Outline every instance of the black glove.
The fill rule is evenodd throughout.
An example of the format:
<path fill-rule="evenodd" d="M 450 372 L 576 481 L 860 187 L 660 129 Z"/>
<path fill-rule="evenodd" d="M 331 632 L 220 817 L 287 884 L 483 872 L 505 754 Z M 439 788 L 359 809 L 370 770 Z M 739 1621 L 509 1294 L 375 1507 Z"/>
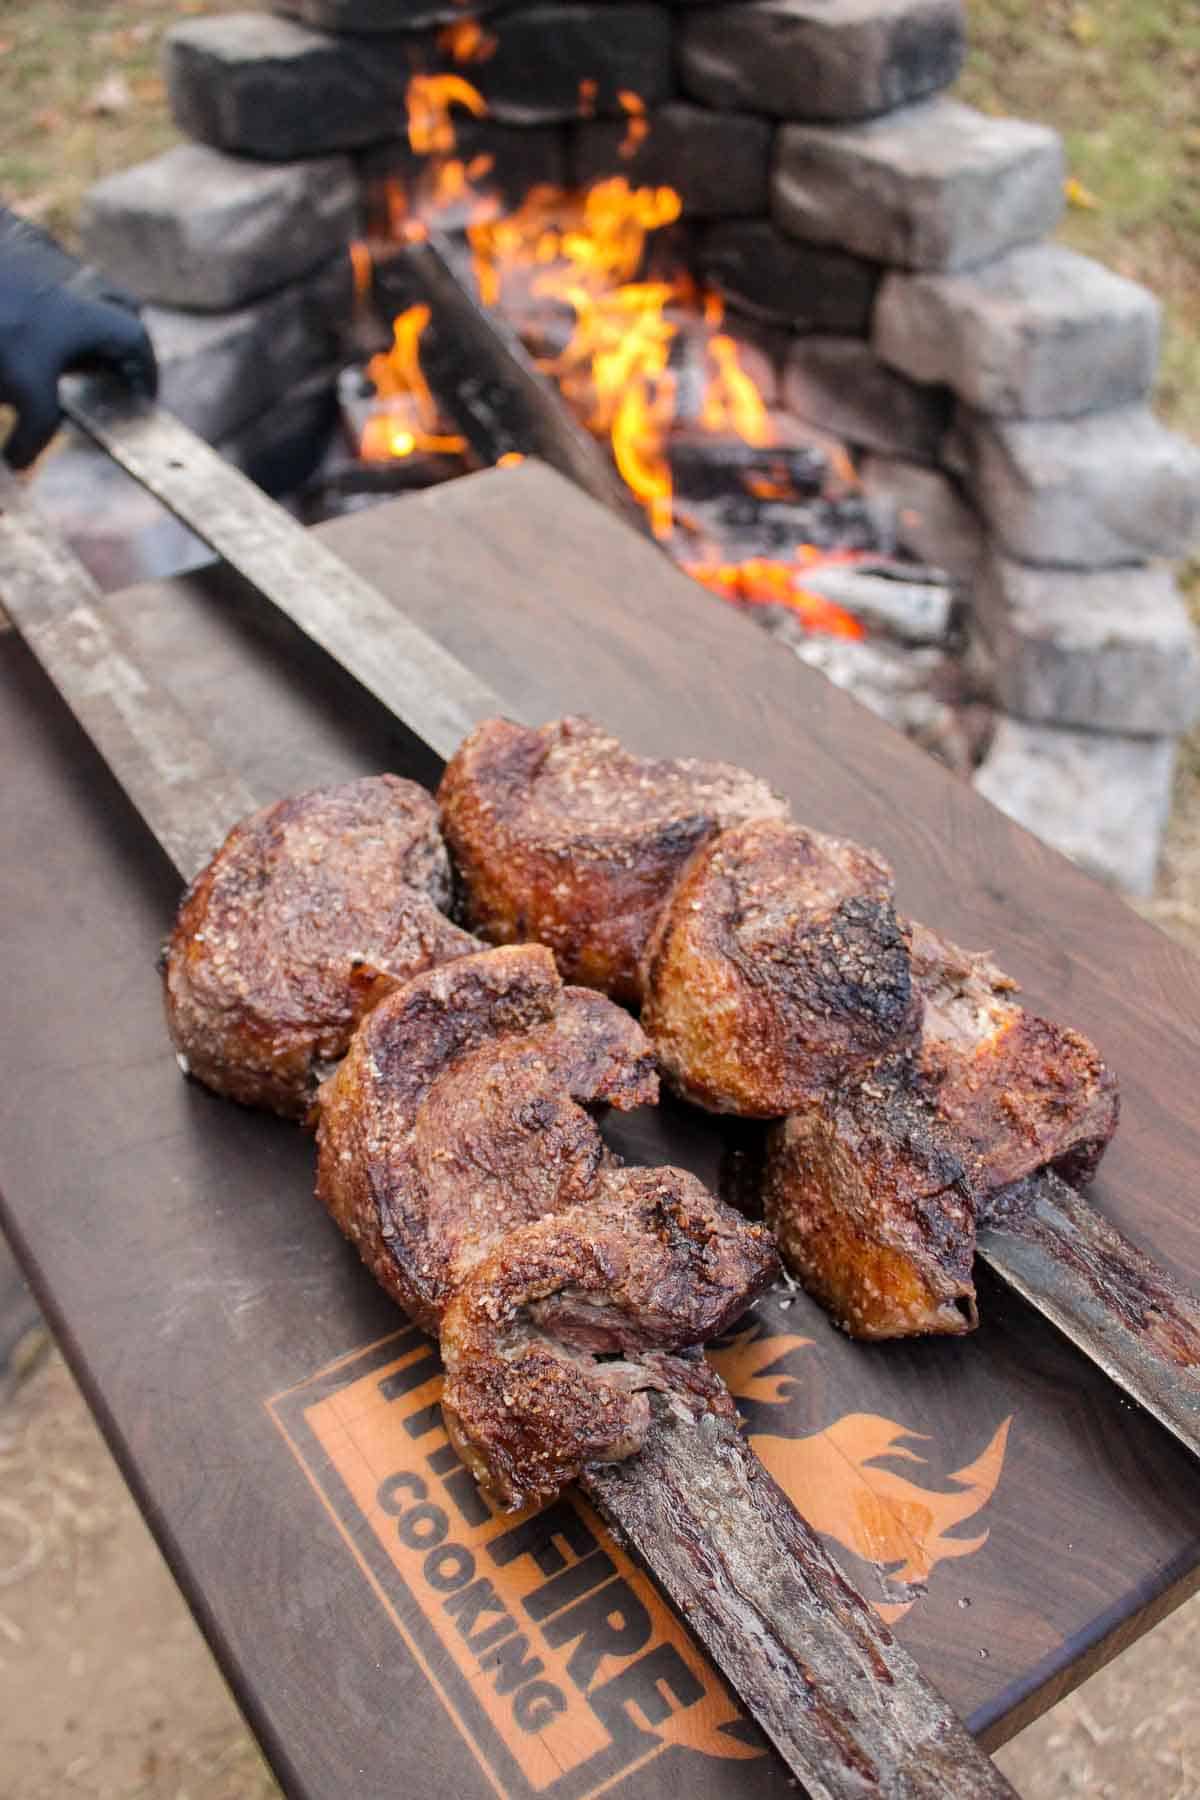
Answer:
<path fill-rule="evenodd" d="M 44 233 L 0 208 L 0 402 L 14 407 L 18 420 L 3 453 L 13 468 L 25 468 L 47 443 L 59 423 L 58 380 L 67 370 L 111 369 L 138 390 L 153 396 L 157 386 L 157 367 L 149 338 L 136 312 L 136 302 L 79 265 Z"/>

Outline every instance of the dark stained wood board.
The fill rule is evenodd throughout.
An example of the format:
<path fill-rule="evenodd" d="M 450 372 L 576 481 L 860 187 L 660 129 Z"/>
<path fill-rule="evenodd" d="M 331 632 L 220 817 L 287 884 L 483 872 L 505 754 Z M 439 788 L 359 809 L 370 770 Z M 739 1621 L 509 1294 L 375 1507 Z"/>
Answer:
<path fill-rule="evenodd" d="M 305 1392 L 268 1414 L 267 1400 L 399 1328 L 396 1317 L 310 1199 L 312 1147 L 292 1128 L 226 1105 L 179 1081 L 163 1033 L 152 956 L 175 903 L 175 880 L 21 645 L 0 639 L 0 844 L 5 892 L 0 1177 L 10 1227 L 114 1447 L 223 1665 L 290 1791 L 308 1796 L 495 1792 L 453 1718 L 456 1674 L 442 1643 L 402 1637 L 380 1572 L 317 1495 L 276 1425 L 301 1417 Z M 1184 953 L 692 583 L 560 480 L 531 466 L 459 482 L 326 528 L 332 546 L 530 717 L 587 709 L 642 750 L 727 755 L 776 780 L 805 821 L 877 844 L 896 864 L 903 905 L 970 945 L 991 948 L 1042 1007 L 1094 1034 L 1122 1076 L 1126 1117 L 1093 1197 L 1115 1222 L 1193 1286 L 1200 1286 L 1200 1223 L 1195 1205 L 1200 970 Z M 944 1532 L 937 1549 L 990 1534 L 966 1556 L 943 1554 L 897 1629 L 956 1707 L 994 1743 L 1194 1587 L 1200 1563 L 1200 1469 L 1021 1305 L 984 1283 L 982 1331 L 964 1343 L 858 1348 L 839 1338 L 804 1298 L 759 1307 L 765 1328 L 799 1342 L 726 1353 L 754 1383 L 742 1407 L 761 1447 L 819 1507 L 836 1504 L 829 1470 L 844 1469 L 842 1535 L 862 1545 L 892 1481 L 909 1479 L 907 1554 L 924 1510 Z M 433 761 L 223 570 L 113 596 L 110 610 L 228 761 L 264 796 L 380 766 L 432 779 Z M 681 1741 L 619 1780 L 620 1794 L 655 1794 L 682 1769 L 698 1794 L 786 1792 L 773 1761 L 717 1759 Z M 645 1160 L 681 1160 L 716 1180 L 740 1134 L 672 1106 L 625 1123 L 622 1143 Z M 867 1591 L 897 1600 L 897 1586 L 843 1547 L 838 1552 Z M 1010 1417 L 1007 1452 L 999 1465 L 995 1435 Z M 952 1477 L 974 1464 L 975 1491 Z"/>

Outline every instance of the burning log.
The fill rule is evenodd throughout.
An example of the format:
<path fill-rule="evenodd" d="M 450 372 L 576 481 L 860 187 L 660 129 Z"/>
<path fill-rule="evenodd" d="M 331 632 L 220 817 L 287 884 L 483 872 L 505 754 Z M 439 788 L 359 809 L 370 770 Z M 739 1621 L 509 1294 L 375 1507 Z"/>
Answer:
<path fill-rule="evenodd" d="M 823 493 L 830 470 L 828 457 L 817 445 L 753 445 L 738 438 L 693 431 L 674 431 L 668 440 L 667 455 L 676 494 L 689 501 L 727 500 L 732 503 L 746 499 L 759 509 L 772 492 L 788 503 L 816 498 Z"/>

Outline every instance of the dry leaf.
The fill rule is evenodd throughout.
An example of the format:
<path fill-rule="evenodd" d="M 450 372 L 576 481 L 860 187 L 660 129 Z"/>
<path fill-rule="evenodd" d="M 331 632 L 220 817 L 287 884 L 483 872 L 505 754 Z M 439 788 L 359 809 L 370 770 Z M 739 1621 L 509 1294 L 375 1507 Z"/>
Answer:
<path fill-rule="evenodd" d="M 134 99 L 128 83 L 121 72 L 114 71 L 104 78 L 93 91 L 85 105 L 84 111 L 95 116 L 112 116 L 127 112 Z"/>
<path fill-rule="evenodd" d="M 1073 9 L 1068 25 L 1068 30 L 1077 43 L 1088 48 L 1099 40 L 1100 33 L 1099 25 L 1089 6 L 1079 5 Z"/>
<path fill-rule="evenodd" d="M 1075 177 L 1069 177 L 1064 184 L 1064 190 L 1068 206 L 1078 210 L 1099 210 L 1100 200 Z"/>

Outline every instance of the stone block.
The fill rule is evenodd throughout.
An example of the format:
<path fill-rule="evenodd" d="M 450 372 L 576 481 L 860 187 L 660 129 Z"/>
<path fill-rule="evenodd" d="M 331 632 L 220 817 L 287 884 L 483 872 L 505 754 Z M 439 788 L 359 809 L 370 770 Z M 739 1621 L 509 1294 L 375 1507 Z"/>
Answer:
<path fill-rule="evenodd" d="M 460 114 L 455 117 L 455 156 L 470 164 L 485 156 L 491 166 L 471 181 L 474 193 L 498 193 L 507 205 L 516 205 L 534 184 L 567 185 L 566 135 L 560 126 L 516 127 Z M 430 158 L 415 155 L 405 137 L 369 148 L 355 159 L 360 180 L 366 185 L 369 200 L 374 185 L 397 179 L 407 194 L 419 194 L 431 176 Z"/>
<path fill-rule="evenodd" d="M 460 70 L 483 95 L 492 118 L 513 125 L 564 122 L 587 116 L 625 116 L 619 95 L 633 92 L 649 109 L 669 97 L 673 90 L 671 15 L 663 6 L 621 3 L 617 0 L 544 1 L 491 19 L 487 28 L 497 43 L 489 56 Z"/>
<path fill-rule="evenodd" d="M 484 99 L 492 120 L 519 125 L 562 122 L 589 116 L 625 116 L 619 95 L 631 91 L 652 107 L 672 92 L 670 14 L 658 5 L 582 0 L 560 5 L 545 2 L 492 17 L 487 28 L 493 43 L 485 59 L 459 65 L 433 29 L 387 35 L 332 35 L 279 16 L 246 12 L 194 19 L 175 27 L 166 39 L 165 68 L 173 117 L 187 135 L 227 151 L 280 160 L 395 140 L 405 124 L 407 87 L 414 74 L 453 71 L 468 80 Z"/>
<path fill-rule="evenodd" d="M 965 486 L 1004 551 L 1016 561 L 1069 568 L 1102 568 L 1188 554 L 1200 538 L 1200 448 L 1166 429 L 1146 407 L 1135 406 L 1064 421 L 996 420 L 961 408 L 950 440 L 950 461 L 965 470 Z"/>
<path fill-rule="evenodd" d="M 408 80 L 429 49 L 418 41 L 391 40 L 384 49 L 372 39 L 335 38 L 289 20 L 247 11 L 190 19 L 174 27 L 165 39 L 164 64 L 170 105 L 175 122 L 186 135 L 217 148 L 270 160 L 286 160 L 357 147 L 395 137 L 406 116 L 404 101 Z"/>
<path fill-rule="evenodd" d="M 866 336 L 880 276 L 878 266 L 836 249 L 798 243 L 776 230 L 768 220 L 741 220 L 716 223 L 701 233 L 697 249 L 697 271 L 737 306 L 755 316 L 803 330 Z"/>
<path fill-rule="evenodd" d="M 655 109 L 645 117 L 646 132 L 639 136 L 633 128 L 637 121 L 597 120 L 576 125 L 571 138 L 571 177 L 575 185 L 585 187 L 600 179 L 622 173 L 636 185 L 669 185 L 680 194 L 688 218 L 745 217 L 766 212 L 771 129 L 766 120 L 743 114 L 714 112 L 679 101 Z"/>
<path fill-rule="evenodd" d="M 873 454 L 864 458 L 859 468 L 864 491 L 873 498 L 889 496 L 897 505 L 897 541 L 902 548 L 921 562 L 942 569 L 957 582 L 968 587 L 973 583 L 986 547 L 986 536 L 979 520 L 950 478 L 940 471 L 895 457 Z"/>
<path fill-rule="evenodd" d="M 311 277 L 251 305 L 226 314 L 210 315 L 150 306 L 143 314 L 159 360 L 161 403 L 200 435 L 214 443 L 229 438 L 280 401 L 305 378 L 335 363 L 343 351 L 342 330 L 352 318 L 353 290 L 349 259 L 339 258 Z"/>
<path fill-rule="evenodd" d="M 272 0 L 271 10 L 316 28 L 332 32 L 383 34 L 461 20 L 466 16 L 462 0 Z M 470 16 L 486 15 L 505 0 L 471 0 Z"/>
<path fill-rule="evenodd" d="M 1065 417 L 1132 404 L 1150 394 L 1157 366 L 1161 308 L 1148 290 L 1062 245 L 1027 246 L 969 272 L 946 275 L 889 274 L 882 285 L 873 320 L 873 345 L 886 363 L 919 382 L 944 383 L 969 404 L 987 414 L 1028 418 Z"/>
<path fill-rule="evenodd" d="M 951 417 L 947 390 L 920 386 L 889 369 L 862 338 L 813 335 L 796 339 L 789 352 L 784 371 L 784 402 L 800 416 L 852 445 L 921 462 L 935 463 Z"/>
<path fill-rule="evenodd" d="M 973 779 L 976 789 L 1017 823 L 1100 879 L 1140 896 L 1151 893 L 1163 834 L 1169 813 L 1175 754 L 1175 739 L 1121 736 L 1063 728 L 1001 717 L 988 754 Z"/>
<path fill-rule="evenodd" d="M 1187 731 L 1200 715 L 1200 660 L 1196 633 L 1167 566 L 1081 572 L 1031 568 L 994 555 L 986 563 L 975 589 L 976 621 L 985 644 L 995 697 L 1006 710 L 1024 719 L 1156 737 Z"/>
<path fill-rule="evenodd" d="M 755 111 L 787 119 L 856 120 L 891 111 L 946 88 L 959 75 L 965 48 L 965 25 L 961 0 L 857 0 L 851 5 L 830 4 L 828 0 L 754 0 L 749 4 L 709 6 L 687 15 L 680 30 L 680 77 L 685 92 L 713 107 Z"/>
<path fill-rule="evenodd" d="M 357 229 L 357 186 L 349 159 L 340 156 L 295 163 L 257 164 L 195 144 L 178 146 L 155 158 L 101 180 L 86 195 L 80 223 L 87 258 L 147 302 L 204 311 L 236 308 L 308 273 L 350 242 Z"/>
<path fill-rule="evenodd" d="M 772 188 L 772 212 L 781 229 L 798 238 L 837 246 L 905 269 L 948 271 L 980 263 L 1052 232 L 1062 212 L 1064 163 L 1061 139 L 1049 128 L 1021 121 L 992 118 L 950 99 L 940 98 L 863 125 L 825 127 L 797 124 L 780 129 Z"/>

